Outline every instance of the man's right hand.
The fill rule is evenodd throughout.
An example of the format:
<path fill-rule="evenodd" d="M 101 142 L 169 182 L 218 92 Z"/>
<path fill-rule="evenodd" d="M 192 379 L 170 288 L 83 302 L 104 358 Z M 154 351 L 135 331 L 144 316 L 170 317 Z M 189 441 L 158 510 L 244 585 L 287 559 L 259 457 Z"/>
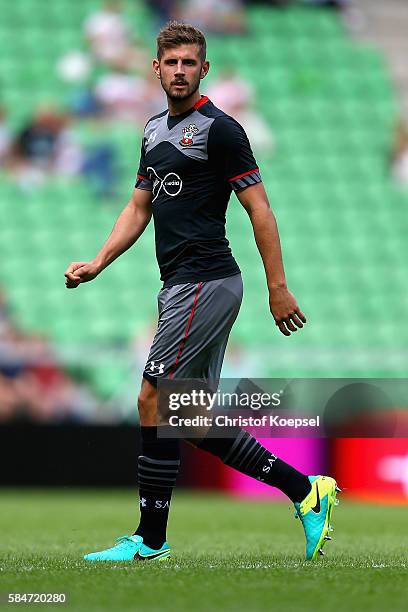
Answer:
<path fill-rule="evenodd" d="M 67 288 L 76 288 L 79 284 L 93 280 L 100 272 L 101 270 L 99 266 L 93 262 L 72 262 L 69 266 L 64 274 L 66 279 L 65 283 Z"/>

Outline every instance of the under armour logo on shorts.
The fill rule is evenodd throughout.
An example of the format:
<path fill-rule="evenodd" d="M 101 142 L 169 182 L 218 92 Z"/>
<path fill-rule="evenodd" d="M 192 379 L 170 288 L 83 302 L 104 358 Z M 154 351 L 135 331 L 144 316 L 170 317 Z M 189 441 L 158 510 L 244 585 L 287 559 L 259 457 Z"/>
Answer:
<path fill-rule="evenodd" d="M 150 364 L 149 370 L 154 373 L 157 368 L 158 370 L 157 374 L 163 374 L 164 372 L 165 364 L 163 363 L 158 364 L 160 365 L 155 365 L 155 361 L 151 361 Z"/>

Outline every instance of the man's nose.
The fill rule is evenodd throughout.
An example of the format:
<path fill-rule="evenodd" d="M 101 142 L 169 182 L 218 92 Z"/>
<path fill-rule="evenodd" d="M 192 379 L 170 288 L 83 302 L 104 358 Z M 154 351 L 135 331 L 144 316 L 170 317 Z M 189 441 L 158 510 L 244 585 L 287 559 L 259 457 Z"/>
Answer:
<path fill-rule="evenodd" d="M 177 64 L 176 72 L 175 73 L 176 75 L 181 74 L 185 74 L 185 72 L 182 60 L 179 60 Z"/>

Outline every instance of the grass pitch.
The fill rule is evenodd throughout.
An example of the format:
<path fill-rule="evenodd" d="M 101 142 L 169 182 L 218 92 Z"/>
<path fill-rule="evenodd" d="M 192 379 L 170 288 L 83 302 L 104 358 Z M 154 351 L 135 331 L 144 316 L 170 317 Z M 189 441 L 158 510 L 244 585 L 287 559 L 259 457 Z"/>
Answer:
<path fill-rule="evenodd" d="M 176 494 L 172 505 L 169 538 L 174 555 L 168 562 L 139 564 L 125 563 L 91 563 L 82 560 L 82 554 L 112 545 L 115 537 L 132 532 L 137 521 L 137 495 L 129 491 L 82 491 L 66 489 L 56 491 L 4 490 L 0 492 L 0 531 L 1 535 L 0 586 L 2 597 L 9 592 L 67 593 L 68 604 L 30 604 L 37 610 L 65 609 L 87 611 L 102 610 L 185 611 L 221 611 L 310 610 L 363 611 L 406 610 L 408 598 L 408 508 L 353 504 L 342 499 L 334 514 L 334 539 L 325 546 L 326 555 L 313 563 L 304 561 L 304 539 L 300 523 L 295 520 L 290 503 L 252 502 L 212 495 Z M 17 608 L 16 604 L 0 608 Z"/>

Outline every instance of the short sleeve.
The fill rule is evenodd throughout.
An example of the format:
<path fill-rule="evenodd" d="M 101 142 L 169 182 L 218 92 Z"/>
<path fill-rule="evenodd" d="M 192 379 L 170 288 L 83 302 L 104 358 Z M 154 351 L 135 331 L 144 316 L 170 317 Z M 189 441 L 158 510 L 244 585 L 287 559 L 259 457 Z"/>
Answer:
<path fill-rule="evenodd" d="M 149 191 L 153 191 L 153 185 L 151 180 L 149 179 L 146 164 L 145 157 L 144 138 L 142 139 L 141 150 L 139 168 L 137 174 L 137 178 L 136 182 L 135 187 L 136 188 Z"/>
<path fill-rule="evenodd" d="M 222 116 L 215 119 L 213 124 L 210 129 L 209 140 L 209 150 L 213 151 L 219 165 L 224 175 L 225 180 L 228 181 L 233 190 L 238 190 L 262 181 L 257 163 L 252 152 L 248 138 L 242 126 L 230 116 Z"/>

